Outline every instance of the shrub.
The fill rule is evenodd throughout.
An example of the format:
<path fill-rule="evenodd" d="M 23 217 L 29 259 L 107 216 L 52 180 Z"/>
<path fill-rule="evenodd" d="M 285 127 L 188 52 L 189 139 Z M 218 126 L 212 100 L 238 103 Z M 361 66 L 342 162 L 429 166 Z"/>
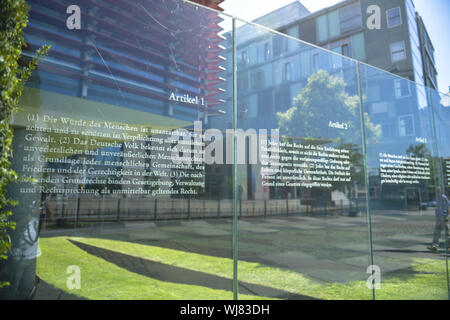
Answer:
<path fill-rule="evenodd" d="M 18 203 L 8 197 L 7 190 L 7 185 L 11 183 L 16 182 L 21 178 L 10 167 L 10 160 L 12 153 L 12 145 L 13 133 L 10 124 L 11 119 L 14 114 L 19 108 L 19 99 L 21 95 L 25 84 L 31 75 L 32 70 L 35 69 L 37 62 L 41 56 L 46 54 L 49 49 L 48 45 L 43 47 L 36 52 L 36 58 L 32 59 L 26 66 L 20 66 L 19 61 L 25 42 L 23 35 L 23 30 L 26 26 L 28 22 L 28 7 L 24 0 L 1 0 L 0 3 L 0 260 L 5 260 L 11 247 L 11 239 L 8 233 L 15 227 L 15 223 L 11 219 L 12 212 L 10 208 Z M 7 285 L 7 283 L 0 283 L 0 287 Z"/>

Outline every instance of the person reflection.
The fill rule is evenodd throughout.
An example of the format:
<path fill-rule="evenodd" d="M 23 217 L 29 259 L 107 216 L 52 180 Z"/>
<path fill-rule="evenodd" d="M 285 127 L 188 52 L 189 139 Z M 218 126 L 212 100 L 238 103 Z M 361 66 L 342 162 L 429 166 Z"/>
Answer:
<path fill-rule="evenodd" d="M 448 251 L 449 230 L 448 221 L 448 217 L 450 209 L 450 203 L 446 195 L 442 191 L 440 187 L 436 187 L 435 191 L 436 195 L 436 199 L 435 200 L 436 204 L 435 217 L 435 226 L 432 244 L 428 247 L 431 251 L 436 252 L 439 247 L 439 241 L 442 231 L 445 230 L 444 236 L 446 241 L 445 243 Z"/>
<path fill-rule="evenodd" d="M 10 255 L 10 279 L 9 296 L 14 299 L 29 299 L 33 296 L 35 288 L 35 278 L 36 258 L 40 256 L 41 252 L 38 241 L 39 241 L 40 225 L 39 217 L 42 209 L 41 202 L 34 200 L 30 206 L 28 211 L 23 220 L 19 221 L 15 232 L 16 237 Z"/>

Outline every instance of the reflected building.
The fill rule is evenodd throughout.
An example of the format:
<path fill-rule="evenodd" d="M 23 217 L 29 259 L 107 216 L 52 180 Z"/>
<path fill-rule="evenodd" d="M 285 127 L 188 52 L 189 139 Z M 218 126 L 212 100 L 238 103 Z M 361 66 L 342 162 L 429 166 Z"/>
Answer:
<path fill-rule="evenodd" d="M 416 210 L 432 185 L 444 177 L 435 175 L 412 186 L 382 184 L 381 163 L 390 165 L 405 156 L 420 158 L 410 171 L 420 170 L 436 159 L 436 148 L 448 160 L 448 115 L 445 97 L 404 78 L 421 73 L 408 63 L 410 41 L 401 30 L 410 30 L 406 9 L 400 1 L 379 2 L 388 13 L 390 27 L 378 41 L 377 48 L 388 50 L 383 61 L 403 72 L 400 77 L 356 60 L 370 62 L 373 32 L 364 29 L 367 1 L 346 1 L 311 15 L 299 1 L 256 20 L 289 36 L 248 22 L 233 29 L 239 20 L 182 0 L 80 0 L 81 29 L 69 28 L 67 18 L 76 11 L 68 0 L 31 0 L 30 23 L 24 34 L 29 47 L 23 51 L 24 60 L 32 58 L 32 51 L 46 43 L 53 45 L 49 54 L 39 64 L 20 101 L 23 109 L 14 116 L 13 169 L 36 180 L 12 185 L 9 191 L 20 204 L 13 208 L 13 219 L 17 222 L 9 265 L 1 264 L 0 279 L 12 279 L 11 289 L 1 288 L 1 298 L 32 298 L 37 286 L 37 298 L 74 299 L 260 299 L 332 299 L 419 298 L 444 299 L 448 297 L 447 243 L 442 243 L 435 255 L 426 251 L 426 242 L 433 235 L 434 209 Z M 199 155 L 212 145 L 217 146 L 211 154 L 216 163 L 202 159 L 190 167 L 174 159 Z M 384 289 L 376 292 L 367 279 L 371 272 L 375 278 L 381 269 Z M 221 1 L 201 0 L 197 2 L 217 9 Z M 195 143 L 207 130 L 211 141 Z M 294 38 L 310 37 L 311 45 Z M 299 108 L 290 113 L 294 99 Z M 405 49 L 392 43 L 404 41 Z M 280 129 L 281 137 L 269 130 Z M 435 147 L 434 135 L 441 137 Z M 363 111 L 369 116 L 362 122 Z"/>
<path fill-rule="evenodd" d="M 144 1 L 133 3 L 125 0 L 107 4 L 101 1 L 83 1 L 80 5 L 81 28 L 77 30 L 68 27 L 70 1 L 61 0 L 51 1 L 30 1 L 29 23 L 25 31 L 25 39 L 28 45 L 22 54 L 25 60 L 30 59 L 34 51 L 44 44 L 52 45 L 49 54 L 40 64 L 29 83 L 23 98 L 23 104 L 37 111 L 54 104 L 53 114 L 56 118 L 61 115 L 73 113 L 77 108 L 82 118 L 102 124 L 114 109 L 117 116 L 110 124 L 117 125 L 121 118 L 120 113 L 125 112 L 138 123 L 145 114 L 152 114 L 153 118 L 146 126 L 170 130 L 181 127 L 191 130 L 193 121 L 199 120 L 208 123 L 208 117 L 224 102 L 217 96 L 224 92 L 225 79 L 222 75 L 224 61 L 220 22 L 224 21 L 216 12 L 204 10 L 200 13 L 193 5 L 182 5 L 179 1 L 165 0 Z M 91 136 L 94 132 L 96 146 L 90 147 L 84 156 L 65 154 L 68 158 L 73 157 L 105 163 L 133 161 L 124 157 L 130 149 L 122 142 L 127 139 L 107 139 L 105 130 L 91 123 L 81 135 Z M 202 0 L 200 4 L 217 9 L 222 1 Z M 99 182 L 81 183 L 84 188 L 99 188 Z M 62 169 L 71 165 L 50 163 L 49 166 Z M 122 189 L 121 184 L 106 186 L 111 190 Z M 149 151 L 155 143 L 147 141 L 145 149 Z M 77 143 L 82 144 L 84 140 L 91 144 L 91 139 L 78 139 Z M 151 166 L 151 158 L 143 161 Z M 202 103 L 192 103 L 195 99 Z"/>
<path fill-rule="evenodd" d="M 377 1 L 376 5 L 380 10 L 380 20 L 381 24 L 378 28 L 370 26 L 370 20 L 375 12 L 370 7 L 374 3 L 364 0 L 344 0 L 333 6 L 308 14 L 304 12 L 297 14 L 296 19 L 287 19 L 282 9 L 275 11 L 255 20 L 255 22 L 310 43 L 398 75 L 436 90 L 438 88 L 436 79 L 437 73 L 434 56 L 434 48 L 425 26 L 421 17 L 415 10 L 413 0 L 387 0 Z M 321 61 L 318 55 L 308 62 L 315 67 L 320 68 L 327 65 L 329 61 Z M 268 45 L 268 49 L 277 47 L 285 48 L 274 43 Z M 306 10 L 300 3 L 295 3 L 296 6 L 301 6 Z"/>
<path fill-rule="evenodd" d="M 138 110 L 188 121 L 204 117 L 205 111 L 218 105 L 221 101 L 215 98 L 220 91 L 220 84 L 224 79 L 219 76 L 223 62 L 219 23 L 223 20 L 214 11 L 202 16 L 192 7 L 181 6 L 178 1 L 142 1 L 134 4 L 128 1 L 116 1 L 107 5 L 99 1 L 85 1 L 80 5 L 82 26 L 80 30 L 71 30 L 65 25 L 69 15 L 66 11 L 71 2 L 62 0 L 48 1 L 30 1 L 29 23 L 25 31 L 25 38 L 30 47 L 22 54 L 27 57 L 44 43 L 52 46 L 47 59 L 40 64 L 39 72 L 40 84 L 30 83 L 30 87 L 108 104 L 120 105 L 128 109 Z M 171 93 L 179 95 L 202 96 L 205 100 L 205 105 L 199 107 L 181 101 L 177 103 L 169 100 Z M 220 1 L 208 1 L 200 1 L 217 9 Z M 180 23 L 185 27 L 182 31 L 179 27 Z"/>
<path fill-rule="evenodd" d="M 306 84 L 310 75 L 322 69 L 346 82 L 346 93 L 350 95 L 362 95 L 364 99 L 364 108 L 373 124 L 381 128 L 379 151 L 372 150 L 375 155 L 381 152 L 393 153 L 404 152 L 413 144 L 425 144 L 431 151 L 431 135 L 430 114 L 431 96 L 425 88 L 437 89 L 437 72 L 434 57 L 434 48 L 422 19 L 416 11 L 412 0 L 377 1 L 381 22 L 380 28 L 369 28 L 368 20 L 374 14 L 368 9 L 374 2 L 363 0 L 346 0 L 313 13 L 309 12 L 299 0 L 259 18 L 253 22 L 306 42 L 304 43 L 258 30 L 251 25 L 245 25 L 237 28 L 237 48 L 238 128 L 278 128 L 277 112 L 284 112 L 292 106 L 294 99 Z M 374 196 L 380 194 L 378 175 L 378 156 L 369 156 L 369 165 L 374 182 L 371 191 Z M 374 67 L 361 69 L 361 88 L 359 90 L 354 66 L 348 60 L 342 59 L 341 55 Z M 376 68 L 398 75 L 389 79 L 379 75 Z M 265 197 L 260 189 L 254 196 L 249 192 L 248 198 Z M 227 70 L 231 70 L 231 53 L 229 49 Z M 365 192 L 363 188 L 352 197 L 363 197 Z M 319 46 L 337 54 L 335 55 L 319 49 Z M 233 84 L 229 83 L 227 92 L 231 92 Z M 254 189 L 249 181 L 248 189 Z M 226 103 L 231 104 L 231 96 Z M 426 191 L 423 197 L 429 198 Z M 310 44 L 318 46 L 315 50 Z"/>

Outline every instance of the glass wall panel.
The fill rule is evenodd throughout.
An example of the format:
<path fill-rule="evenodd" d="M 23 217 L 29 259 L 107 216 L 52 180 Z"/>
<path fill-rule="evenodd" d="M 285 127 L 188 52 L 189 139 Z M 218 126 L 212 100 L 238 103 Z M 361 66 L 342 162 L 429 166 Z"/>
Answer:
<path fill-rule="evenodd" d="M 377 137 L 367 137 L 367 167 L 369 178 L 369 206 L 371 217 L 374 263 L 379 269 L 381 277 L 381 287 L 376 290 L 376 299 L 448 299 L 447 285 L 446 254 L 442 244 L 438 247 L 431 247 L 436 223 L 435 212 L 442 194 L 440 186 L 440 171 L 438 167 L 436 143 L 432 118 L 430 96 L 422 86 L 366 65 L 361 65 L 361 78 L 365 108 L 372 123 L 365 122 L 366 132 L 374 126 L 382 131 Z M 373 94 L 375 88 L 379 88 L 379 94 Z"/>
<path fill-rule="evenodd" d="M 443 191 L 442 194 L 450 200 L 450 147 L 448 143 L 450 140 L 450 134 L 449 130 L 450 126 L 450 93 L 443 94 L 428 88 L 428 94 L 433 107 L 433 113 L 436 136 L 439 138 L 436 141 L 436 146 L 438 150 L 438 159 L 435 160 L 441 177 L 440 186 Z M 437 247 L 437 251 L 442 254 L 446 253 L 447 281 L 447 287 L 449 290 L 449 268 L 448 263 L 450 242 L 449 233 L 449 228 L 448 213 L 447 214 L 447 218 L 443 211 L 436 218 L 433 235 L 433 241 Z M 442 204 L 437 201 L 430 204 L 438 206 L 444 209 L 446 207 L 445 202 L 447 201 L 443 196 L 441 199 Z M 449 300 L 450 298 L 450 289 L 449 291 Z"/>
<path fill-rule="evenodd" d="M 1 299 L 382 299 L 449 299 L 448 249 L 448 213 L 450 193 L 450 94 L 446 95 L 349 58 L 364 60 L 365 50 L 363 32 L 329 44 L 330 51 L 291 38 L 300 35 L 320 42 L 361 26 L 360 2 L 289 28 L 289 37 L 188 2 L 178 0 L 108 1 L 85 0 L 80 8 L 67 0 L 28 0 L 30 22 L 26 29 L 23 62 L 32 59 L 37 48 L 47 43 L 52 47 L 26 85 L 20 101 L 21 110 L 12 119 L 14 133 L 12 167 L 23 179 L 9 186 L 8 194 L 19 203 L 12 210 L 16 227 L 8 260 L 0 265 L 0 281 L 11 281 L 10 287 L 0 289 Z M 404 46 L 391 45 L 393 61 L 402 58 Z"/>
<path fill-rule="evenodd" d="M 371 299 L 373 290 L 366 286 L 370 262 L 361 127 L 360 99 L 358 93 L 357 69 L 354 61 L 333 53 L 299 42 L 298 49 L 267 61 L 266 66 L 275 70 L 287 58 L 299 62 L 300 68 L 299 78 L 272 77 L 253 92 L 262 98 L 252 102 L 249 97 L 252 93 L 237 87 L 237 143 L 235 147 L 237 154 L 237 168 L 239 251 L 238 277 L 240 294 L 255 294 L 266 297 L 284 299 Z M 245 25 L 245 39 L 237 28 L 236 48 L 238 52 L 249 46 L 266 41 L 269 37 L 274 42 L 283 35 L 271 33 L 253 25 Z M 257 109 L 264 108 L 256 117 L 251 117 L 247 111 L 253 108 L 252 103 L 257 103 Z M 249 68 L 243 65 L 237 65 L 237 76 L 250 72 Z"/>
<path fill-rule="evenodd" d="M 14 119 L 14 147 L 13 168 L 19 173 L 34 180 L 11 187 L 10 193 L 20 204 L 13 209 L 13 218 L 18 224 L 13 236 L 13 250 L 8 261 L 11 283 L 7 298 L 23 298 L 33 294 L 38 299 L 232 299 L 232 238 L 233 190 L 231 164 L 219 166 L 210 162 L 211 153 L 221 157 L 224 132 L 210 129 L 210 118 L 219 117 L 228 125 L 232 112 L 230 104 L 225 104 L 227 83 L 225 51 L 231 45 L 223 36 L 224 30 L 231 30 L 231 19 L 218 13 L 175 0 L 115 1 L 107 2 L 83 1 L 80 30 L 66 12 L 72 1 L 30 1 L 30 23 L 25 32 L 30 51 L 48 43 L 52 45 L 49 54 L 40 64 L 26 88 L 20 104 L 23 109 Z M 242 62 L 252 55 L 242 52 Z M 39 281 L 36 292 L 32 292 L 35 281 Z M 31 52 L 25 51 L 24 56 L 29 57 Z"/>

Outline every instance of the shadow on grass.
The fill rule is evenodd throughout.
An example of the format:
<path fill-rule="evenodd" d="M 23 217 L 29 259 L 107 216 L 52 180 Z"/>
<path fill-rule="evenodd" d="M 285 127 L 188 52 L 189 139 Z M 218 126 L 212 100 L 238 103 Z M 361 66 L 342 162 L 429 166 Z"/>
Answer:
<path fill-rule="evenodd" d="M 207 287 L 213 289 L 232 291 L 232 280 L 230 279 L 201 272 L 173 266 L 145 259 L 140 258 L 78 242 L 73 240 L 68 240 L 72 243 L 86 252 L 97 257 L 105 260 L 131 272 L 162 281 L 174 283 L 201 286 Z M 273 288 L 244 282 L 239 282 L 239 293 L 266 297 L 293 300 L 313 300 L 314 298 L 308 296 L 296 294 Z"/>

